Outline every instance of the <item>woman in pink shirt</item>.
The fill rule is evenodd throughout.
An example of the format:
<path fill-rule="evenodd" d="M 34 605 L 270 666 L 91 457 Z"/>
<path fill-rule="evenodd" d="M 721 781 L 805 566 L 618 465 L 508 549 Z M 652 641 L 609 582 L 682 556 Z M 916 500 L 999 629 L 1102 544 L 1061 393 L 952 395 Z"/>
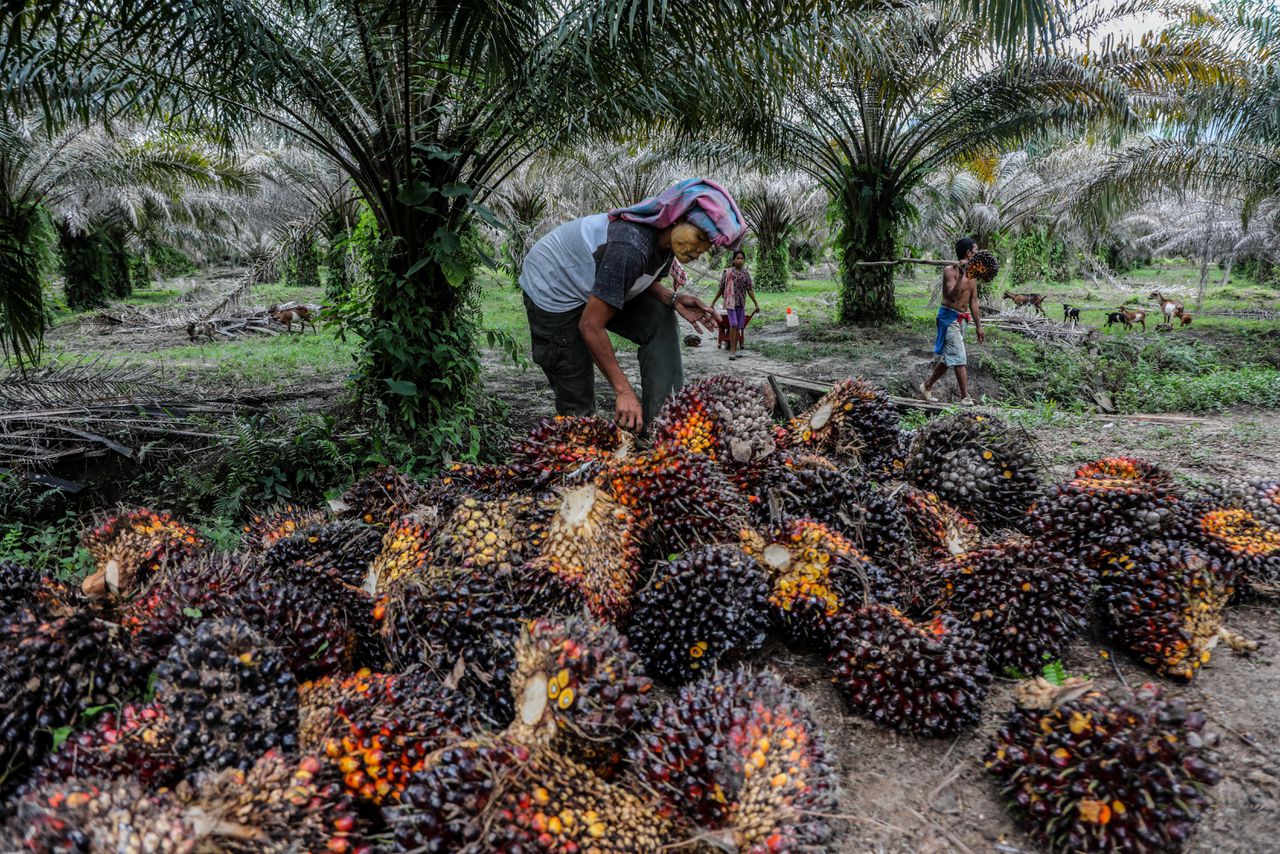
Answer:
<path fill-rule="evenodd" d="M 730 329 L 730 360 L 738 359 L 737 350 L 743 343 L 743 336 L 746 323 L 745 303 L 748 295 L 754 305 L 756 313 L 761 309 L 755 295 L 751 276 L 746 267 L 746 253 L 740 249 L 734 252 L 731 266 L 725 269 L 720 282 L 719 289 L 711 304 L 713 310 L 718 300 L 723 296 Z"/>

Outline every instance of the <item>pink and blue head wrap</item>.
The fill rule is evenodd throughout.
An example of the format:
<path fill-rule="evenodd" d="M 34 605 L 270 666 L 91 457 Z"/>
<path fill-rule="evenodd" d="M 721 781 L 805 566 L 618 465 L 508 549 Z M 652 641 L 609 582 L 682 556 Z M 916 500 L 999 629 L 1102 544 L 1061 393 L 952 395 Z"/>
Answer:
<path fill-rule="evenodd" d="M 729 248 L 735 248 L 744 236 L 746 229 L 742 215 L 732 196 L 720 185 L 708 179 L 691 178 L 676 183 L 657 195 L 631 206 L 610 211 L 608 217 L 652 226 L 661 229 L 685 219 L 708 234 L 713 245 Z"/>

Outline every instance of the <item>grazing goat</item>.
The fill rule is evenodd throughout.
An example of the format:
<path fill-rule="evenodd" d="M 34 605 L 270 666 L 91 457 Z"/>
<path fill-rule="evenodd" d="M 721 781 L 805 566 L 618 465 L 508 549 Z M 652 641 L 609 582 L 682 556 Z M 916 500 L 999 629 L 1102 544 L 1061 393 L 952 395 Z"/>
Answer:
<path fill-rule="evenodd" d="M 1179 326 L 1184 327 L 1192 325 L 1193 315 L 1184 311 L 1177 315 L 1181 322 Z"/>
<path fill-rule="evenodd" d="M 1127 312 L 1121 311 L 1108 313 L 1106 322 L 1103 328 L 1108 328 L 1115 324 L 1122 324 L 1126 329 L 1131 327 Z"/>
<path fill-rule="evenodd" d="M 1080 319 L 1080 307 L 1073 307 L 1068 304 L 1063 304 L 1064 322 L 1070 321 L 1074 323 L 1079 323 Z"/>
<path fill-rule="evenodd" d="M 1128 322 L 1127 326 L 1131 328 L 1135 324 L 1140 324 L 1144 333 L 1146 330 L 1145 319 L 1147 311 L 1141 310 L 1130 310 L 1122 308 L 1127 318 Z"/>
<path fill-rule="evenodd" d="M 1183 304 L 1164 298 L 1159 291 L 1154 291 L 1149 294 L 1149 297 L 1158 301 L 1166 322 L 1171 326 L 1173 318 L 1180 315 L 1183 310 Z"/>
<path fill-rule="evenodd" d="M 1041 315 L 1045 315 L 1042 305 L 1045 298 L 1044 295 L 1032 293 L 1026 294 L 1017 294 L 1006 291 L 1003 295 L 1004 298 L 1010 300 L 1018 307 L 1030 305 L 1035 311 Z"/>
<path fill-rule="evenodd" d="M 214 340 L 214 324 L 209 321 L 193 321 L 187 324 L 187 331 L 189 340 L 194 341 L 203 338 L 211 342 Z"/>
<path fill-rule="evenodd" d="M 291 332 L 293 322 L 298 322 L 300 327 L 300 335 L 304 332 L 306 325 L 310 325 L 314 332 L 316 328 L 312 316 L 312 311 L 308 306 L 291 304 L 284 307 L 273 305 L 268 309 L 269 314 L 279 323 L 286 325 L 286 331 Z"/>

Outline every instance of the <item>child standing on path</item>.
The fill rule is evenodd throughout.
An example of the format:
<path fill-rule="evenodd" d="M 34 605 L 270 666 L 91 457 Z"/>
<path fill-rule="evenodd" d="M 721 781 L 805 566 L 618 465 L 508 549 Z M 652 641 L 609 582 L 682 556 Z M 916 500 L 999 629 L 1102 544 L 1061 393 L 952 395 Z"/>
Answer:
<path fill-rule="evenodd" d="M 731 266 L 725 269 L 721 279 L 718 291 L 711 304 L 713 311 L 717 301 L 723 296 L 730 329 L 730 361 L 738 358 L 737 351 L 743 344 L 744 329 L 746 324 L 745 302 L 748 295 L 758 313 L 761 309 L 755 295 L 752 278 L 746 267 L 746 256 L 743 250 L 739 249 L 734 252 Z"/>

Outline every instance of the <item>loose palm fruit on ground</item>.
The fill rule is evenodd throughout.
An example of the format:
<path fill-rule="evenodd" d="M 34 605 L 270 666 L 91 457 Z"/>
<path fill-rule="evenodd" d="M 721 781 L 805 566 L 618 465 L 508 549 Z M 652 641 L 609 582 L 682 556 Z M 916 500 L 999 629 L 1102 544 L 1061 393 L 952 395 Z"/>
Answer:
<path fill-rule="evenodd" d="M 418 503 L 423 494 L 422 485 L 398 471 L 394 466 L 382 465 L 356 480 L 342 496 L 343 509 L 340 513 L 345 517 L 357 520 L 369 525 L 384 527 L 392 521 L 407 512 Z"/>
<path fill-rule="evenodd" d="M 428 564 L 432 534 L 441 521 L 436 507 L 419 508 L 392 522 L 382 540 L 380 550 L 370 565 L 370 582 L 363 586 L 374 595 L 386 595 L 392 586 L 402 580 L 419 575 Z"/>
<path fill-rule="evenodd" d="M 1055 548 L 1076 556 L 1098 569 L 1108 553 L 1118 553 L 1170 530 L 1176 522 L 1174 511 L 1178 505 L 1179 491 L 1170 474 L 1152 464 L 1129 458 L 1111 456 L 1081 466 L 1070 481 L 1050 487 L 1044 498 L 1036 503 L 1029 517 L 1029 527 L 1035 536 Z"/>
<path fill-rule="evenodd" d="M 318 751 L 351 795 L 380 805 L 397 803 L 412 775 L 424 768 L 432 754 L 475 733 L 475 711 L 461 694 L 443 685 L 420 668 L 403 674 L 358 674 L 340 681 L 328 691 L 331 705 L 318 705 L 324 698 L 304 691 L 304 741 L 319 741 Z"/>
<path fill-rule="evenodd" d="M 980 542 L 980 533 L 974 523 L 953 507 L 942 500 L 934 493 L 923 490 L 906 483 L 898 483 L 889 488 L 888 492 L 898 503 L 906 519 L 915 547 L 916 554 L 923 558 L 941 559 L 968 551 L 978 546 Z"/>
<path fill-rule="evenodd" d="M 621 504 L 639 511 L 646 518 L 649 546 L 653 554 L 663 556 L 696 545 L 732 540 L 747 517 L 747 499 L 709 458 L 668 445 L 609 464 L 598 477 L 596 485 Z"/>
<path fill-rule="evenodd" d="M 828 622 L 830 652 L 827 657 L 838 689 L 854 712 L 878 724 L 921 736 L 947 736 L 977 723 L 990 680 L 983 647 L 975 640 L 973 631 L 947 616 L 916 624 L 888 605 L 872 605 L 843 610 Z"/>
<path fill-rule="evenodd" d="M 768 624 L 770 583 L 768 576 L 759 562 L 735 546 L 710 546 L 697 549 L 658 565 L 649 584 L 639 592 L 626 632 L 633 649 L 643 658 L 646 673 L 672 684 L 681 684 L 714 671 L 723 657 L 743 657 L 759 650 L 765 640 Z"/>
<path fill-rule="evenodd" d="M 75 779 L 49 785 L 25 795 L 13 805 L 13 816 L 0 834 L 0 850 L 32 852 L 36 854 L 92 854 L 96 852 L 146 852 L 150 854 L 188 854 L 195 851 L 202 834 L 197 828 L 198 817 L 188 818 L 172 795 L 166 792 L 148 792 L 138 780 L 128 777 L 113 779 Z"/>
<path fill-rule="evenodd" d="M 292 854 L 299 851 L 332 852 L 336 854 L 369 854 L 374 848 L 356 832 L 359 818 L 339 786 L 322 778 L 322 761 L 315 757 L 292 759 L 275 750 L 265 753 L 249 770 L 227 769 L 203 781 L 183 806 L 185 815 L 200 815 L 199 829 L 208 834 L 202 845 L 226 854 Z"/>
<path fill-rule="evenodd" d="M 760 532 L 743 530 L 740 544 L 746 554 L 756 559 L 769 575 L 770 591 L 768 600 L 771 617 L 792 643 L 822 648 L 828 635 L 823 623 L 847 605 L 856 606 L 867 601 L 893 601 L 896 591 L 885 573 L 854 547 L 851 542 L 827 526 L 809 519 L 794 519 Z"/>
<path fill-rule="evenodd" d="M 907 447 L 906 437 L 899 425 L 899 413 L 884 390 L 859 377 L 839 382 L 813 406 L 795 418 L 789 426 L 789 447 L 833 455 L 847 462 L 857 463 L 870 475 L 880 476 L 900 472 L 905 462 Z"/>
<path fill-rule="evenodd" d="M 651 440 L 654 445 L 667 443 L 680 446 L 686 451 L 705 455 L 726 465 L 748 464 L 772 454 L 776 446 L 772 420 L 762 389 L 746 380 L 725 375 L 717 375 L 684 387 L 668 398 L 651 428 Z"/>
<path fill-rule="evenodd" d="M 986 769 L 1000 780 L 1000 791 L 1012 813 L 1038 842 L 1054 850 L 1089 852 L 1180 852 L 1209 804 L 1207 789 L 1219 780 L 1214 751 L 1217 735 L 1205 730 L 1205 715 L 1188 709 L 1180 699 L 1164 700 L 1159 689 L 1147 684 L 1128 696 L 1091 691 L 1075 699 L 1047 708 L 1021 708 L 1011 713 L 986 758 Z"/>
<path fill-rule="evenodd" d="M 981 249 L 974 252 L 966 265 L 966 274 L 984 283 L 989 283 L 993 281 L 998 273 L 1000 265 L 997 256 L 989 250 Z"/>
<path fill-rule="evenodd" d="M 642 780 L 665 797 L 672 808 L 694 826 L 696 834 L 714 840 L 717 849 L 747 852 L 827 850 L 833 832 L 825 817 L 836 812 L 836 776 L 825 741 L 800 698 L 773 672 L 754 674 L 735 668 L 681 689 L 678 696 L 661 706 L 632 750 L 632 763 Z"/>
<path fill-rule="evenodd" d="M 676 830 L 655 804 L 646 801 L 624 785 L 605 781 L 583 766 L 552 751 L 494 742 L 463 745 L 444 751 L 428 769 L 416 776 L 402 800 L 406 807 L 394 816 L 396 850 L 422 852 L 517 852 L 631 854 L 664 850 L 679 839 Z"/>
<path fill-rule="evenodd" d="M 642 518 L 638 512 L 617 502 L 596 486 L 589 484 L 562 491 L 556 498 L 556 509 L 548 524 L 541 554 L 531 561 L 532 570 L 556 577 L 557 587 L 567 588 L 594 616 L 611 621 L 623 620 L 630 611 L 632 594 L 640 568 L 640 539 L 643 533 Z"/>
<path fill-rule="evenodd" d="M 48 784 L 76 778 L 114 779 L 121 777 L 134 777 L 151 790 L 175 784 L 182 773 L 182 762 L 173 752 L 171 719 L 159 703 L 144 705 L 126 705 L 118 710 L 105 710 L 93 723 L 93 727 L 71 734 L 60 748 L 45 759 L 24 786 L 26 792 L 39 791 Z"/>
<path fill-rule="evenodd" d="M 261 553 L 282 539 L 289 537 L 302 530 L 323 524 L 326 520 L 325 512 L 318 510 L 308 510 L 291 504 L 287 504 L 252 516 L 249 523 L 242 527 L 241 547 L 244 551 L 251 554 Z"/>
<path fill-rule="evenodd" d="M 1041 467 L 1037 460 L 1033 440 L 1024 430 L 1011 428 L 994 416 L 969 413 L 958 413 L 931 420 L 917 431 L 906 468 L 906 479 L 918 488 L 930 491 L 971 518 L 984 530 L 1020 525 L 1027 510 L 1035 503 L 1041 492 Z"/>
<path fill-rule="evenodd" d="M 95 560 L 96 571 L 85 578 L 81 589 L 87 597 L 100 598 L 110 595 L 130 595 L 163 566 L 175 564 L 202 551 L 208 543 L 193 528 L 174 520 L 170 514 L 140 509 L 112 517 L 85 535 L 83 543 Z"/>
<path fill-rule="evenodd" d="M 37 609 L 21 608 L 0 619 L 0 769 L 13 770 L 37 758 L 51 748 L 53 730 L 73 724 L 86 709 L 120 703 L 146 686 L 147 671 L 130 653 L 119 629 L 83 610 L 56 617 Z"/>
<path fill-rule="evenodd" d="M 298 698 L 295 677 L 287 668 L 283 654 L 242 620 L 206 620 L 178 635 L 167 657 L 155 668 L 154 695 L 174 719 L 174 750 L 190 768 L 249 768 L 266 750 L 279 747 L 291 753 L 297 746 Z"/>
<path fill-rule="evenodd" d="M 305 570 L 328 574 L 353 587 L 364 588 L 368 580 L 370 565 L 381 549 L 383 534 L 381 530 L 360 522 L 344 520 L 310 526 L 278 540 L 261 555 L 261 565 L 273 571 L 287 569 L 297 571 Z"/>
<path fill-rule="evenodd" d="M 516 667 L 510 683 L 517 716 L 503 738 L 528 746 L 541 746 L 594 768 L 609 769 L 619 760 L 627 738 L 646 712 L 652 680 L 645 676 L 639 659 L 614 627 L 583 615 L 560 619 L 531 619 L 516 644 Z"/>
<path fill-rule="evenodd" d="M 426 581 L 412 581 L 397 587 L 380 607 L 383 611 L 382 636 L 387 655 L 397 670 L 420 664 L 442 681 L 459 671 L 462 677 L 453 680 L 491 721 L 502 727 L 511 721 L 514 711 L 510 694 L 510 677 L 514 667 L 514 644 L 529 614 L 516 594 L 511 572 L 486 569 L 477 571 L 461 570 Z"/>
<path fill-rule="evenodd" d="M 1011 669 L 1021 674 L 1036 675 L 1046 663 L 1061 659 L 1071 641 L 1085 630 L 1096 577 L 1091 570 L 1031 540 L 1012 539 L 945 559 L 921 571 L 926 579 L 925 599 L 938 613 L 949 613 L 974 630 L 998 673 Z"/>
<path fill-rule="evenodd" d="M 1182 529 L 1193 542 L 1222 561 L 1227 572 L 1238 579 L 1240 585 L 1256 592 L 1271 595 L 1280 594 L 1280 530 L 1265 524 L 1249 509 L 1225 506 L 1212 502 L 1193 502 L 1182 507 L 1179 515 Z"/>
<path fill-rule="evenodd" d="M 1179 539 L 1155 539 L 1126 552 L 1109 556 L 1102 568 L 1098 600 L 1103 610 L 1108 635 L 1113 641 L 1160 674 L 1189 681 L 1220 640 L 1234 638 L 1223 633 L 1222 616 L 1234 590 L 1234 579 L 1218 558 Z"/>

